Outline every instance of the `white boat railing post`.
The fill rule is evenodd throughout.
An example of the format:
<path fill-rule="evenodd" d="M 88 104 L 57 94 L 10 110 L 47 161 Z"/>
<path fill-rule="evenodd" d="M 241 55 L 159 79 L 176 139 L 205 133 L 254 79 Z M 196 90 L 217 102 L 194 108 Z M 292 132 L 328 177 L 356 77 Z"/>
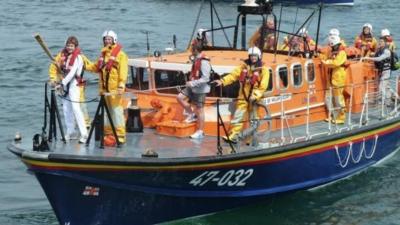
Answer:
<path fill-rule="evenodd" d="M 310 91 L 308 88 L 307 93 L 307 106 L 306 121 L 306 139 L 307 141 L 310 137 L 309 127 L 310 117 L 309 119 L 310 115 Z"/>
<path fill-rule="evenodd" d="M 354 85 L 353 83 L 351 86 L 351 90 L 349 104 L 348 120 L 348 125 L 349 129 L 352 129 L 352 113 L 353 101 Z"/>
<path fill-rule="evenodd" d="M 365 99 L 366 103 L 366 110 L 365 119 L 368 124 L 369 118 L 369 94 L 370 96 L 369 89 L 370 89 L 369 86 L 369 81 L 366 81 L 366 95 L 365 93 L 366 101 Z"/>
<path fill-rule="evenodd" d="M 284 111 L 283 100 L 282 94 L 280 94 L 280 98 L 281 114 L 280 118 L 281 132 L 281 145 L 283 145 L 284 141 L 284 122 L 283 120 L 285 115 Z"/>
<path fill-rule="evenodd" d="M 384 118 L 385 114 L 385 104 L 386 98 L 385 100 L 386 92 L 386 85 L 382 85 L 385 84 L 387 84 L 385 83 L 389 81 L 386 79 L 381 80 L 383 81 L 379 81 L 378 87 L 380 96 L 381 96 L 381 110 L 380 115 L 381 113 L 381 118 Z M 380 88 L 381 87 L 383 88 Z"/>
<path fill-rule="evenodd" d="M 332 99 L 333 94 L 332 87 L 329 87 L 329 96 L 327 104 L 328 102 L 328 124 L 329 134 L 331 134 L 332 130 L 332 123 L 331 125 L 332 117 L 332 112 L 333 108 Z"/>
<path fill-rule="evenodd" d="M 398 107 L 397 109 L 398 103 L 399 94 L 398 96 L 399 90 L 399 73 L 396 77 L 395 90 L 395 92 L 394 97 L 395 95 L 394 110 L 397 117 Z"/>

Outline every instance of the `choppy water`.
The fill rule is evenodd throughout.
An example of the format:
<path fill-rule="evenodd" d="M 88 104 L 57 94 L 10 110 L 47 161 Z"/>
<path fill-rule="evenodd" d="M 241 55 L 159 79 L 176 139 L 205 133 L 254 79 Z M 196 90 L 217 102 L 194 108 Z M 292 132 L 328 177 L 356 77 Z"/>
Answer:
<path fill-rule="evenodd" d="M 101 42 L 100 36 L 105 29 L 112 29 L 118 33 L 119 39 L 129 56 L 133 57 L 146 54 L 146 36 L 144 32 L 148 31 L 152 51 L 171 46 L 172 35 L 176 33 L 178 40 L 178 48 L 184 49 L 189 39 L 200 2 L 180 0 L 151 0 L 145 1 L 133 0 L 129 1 L 117 0 L 110 1 L 102 0 L 2 0 L 0 6 L 0 95 L 1 99 L 0 122 L 0 225 L 29 225 L 58 224 L 47 200 L 38 183 L 33 176 L 27 173 L 23 164 L 6 150 L 6 145 L 16 131 L 23 131 L 22 135 L 38 132 L 42 125 L 42 104 L 43 84 L 47 77 L 48 60 L 33 38 L 33 33 L 40 32 L 54 53 L 61 49 L 67 36 L 76 34 L 86 55 L 93 59 L 98 55 Z M 286 224 L 329 225 L 368 224 L 375 225 L 400 224 L 400 153 L 382 165 L 371 168 L 357 176 L 314 191 L 301 191 L 257 205 L 214 215 L 176 222 L 171 224 L 221 225 L 242 224 Z M 331 27 L 338 27 L 349 44 L 365 22 L 372 23 L 375 31 L 388 27 L 394 35 L 396 42 L 400 43 L 400 22 L 397 15 L 400 8 L 398 0 L 356 0 L 355 7 L 329 7 L 324 10 L 321 33 L 326 33 Z M 236 18 L 236 4 L 229 1 L 220 1 L 215 4 L 224 25 L 233 25 Z M 295 8 L 285 8 L 283 28 L 289 31 L 293 29 L 288 20 L 294 18 Z M 311 12 L 303 7 L 299 12 L 298 24 Z M 89 86 L 89 96 L 95 96 L 96 84 Z M 200 26 L 205 27 L 209 23 L 202 22 Z M 310 33 L 314 35 L 315 29 L 310 28 Z M 277 6 L 276 15 L 280 14 Z M 203 12 L 207 15 L 208 9 Z"/>

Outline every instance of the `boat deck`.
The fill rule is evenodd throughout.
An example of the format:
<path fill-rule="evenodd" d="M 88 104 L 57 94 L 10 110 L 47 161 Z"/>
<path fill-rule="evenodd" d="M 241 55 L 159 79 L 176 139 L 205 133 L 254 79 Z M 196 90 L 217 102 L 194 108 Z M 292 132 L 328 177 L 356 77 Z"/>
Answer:
<path fill-rule="evenodd" d="M 94 142 L 94 134 L 88 147 L 84 144 L 79 144 L 77 139 L 64 143 L 59 139 L 49 144 L 52 153 L 61 154 L 65 156 L 77 157 L 84 157 L 115 158 L 119 159 L 124 158 L 142 158 L 142 154 L 150 149 L 156 152 L 159 158 L 171 159 L 172 158 L 186 158 L 195 157 L 216 156 L 218 151 L 217 144 L 218 138 L 214 136 L 207 136 L 202 139 L 196 139 L 172 137 L 157 134 L 155 129 L 144 129 L 144 133 L 128 133 L 126 143 L 120 147 L 110 147 L 100 148 L 100 142 Z M 309 131 L 307 135 L 306 130 L 306 125 L 289 128 L 291 129 L 278 130 L 270 132 L 261 132 L 257 133 L 258 144 L 254 146 L 247 145 L 244 141 L 234 145 L 236 152 L 245 152 L 271 148 L 271 152 L 275 151 L 279 151 L 279 148 L 272 148 L 311 140 L 317 137 L 322 137 L 355 129 L 365 125 L 360 122 L 361 114 L 351 114 L 351 123 L 349 123 L 349 115 L 345 124 L 337 125 L 323 121 L 315 122 L 309 124 Z M 368 120 L 368 125 L 375 124 L 384 120 L 389 120 L 399 114 L 392 109 L 385 109 L 387 114 L 383 117 L 381 115 L 381 108 L 376 106 L 369 109 Z M 32 142 L 28 139 L 15 145 L 15 147 L 26 150 L 32 149 Z M 220 141 L 223 155 L 231 154 L 232 150 L 229 144 L 224 142 L 221 137 Z"/>

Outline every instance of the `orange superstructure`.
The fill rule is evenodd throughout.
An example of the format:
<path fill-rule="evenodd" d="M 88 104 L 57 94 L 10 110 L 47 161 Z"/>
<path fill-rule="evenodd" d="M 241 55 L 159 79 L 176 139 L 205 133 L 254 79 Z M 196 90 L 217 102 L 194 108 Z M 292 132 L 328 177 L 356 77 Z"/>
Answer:
<path fill-rule="evenodd" d="M 290 56 L 281 54 L 263 53 L 262 60 L 270 71 L 271 76 L 268 88 L 264 95 L 263 103 L 267 106 L 272 117 L 271 129 L 278 129 L 283 126 L 294 126 L 306 123 L 306 118 L 309 114 L 309 122 L 323 120 L 328 113 L 324 100 L 329 93 L 330 81 L 329 69 L 325 68 L 318 57 L 307 58 L 299 56 Z M 156 98 L 174 108 L 176 112 L 172 120 L 177 124 L 183 123 L 183 109 L 178 106 L 175 99 L 180 87 L 184 85 L 191 67 L 191 63 L 188 59 L 190 54 L 185 52 L 176 54 L 163 56 L 157 58 L 153 57 L 136 59 L 130 62 L 132 69 L 136 71 L 136 76 L 132 78 L 134 86 L 129 91 L 134 92 L 138 97 L 138 103 L 142 110 L 142 118 L 146 116 L 152 108 L 150 102 Z M 376 73 L 373 64 L 349 59 L 346 64 L 346 82 L 345 93 L 347 110 L 356 113 L 361 112 L 363 97 L 366 91 L 366 81 L 375 79 Z M 216 100 L 220 99 L 220 110 L 224 123 L 228 125 L 232 115 L 235 98 L 236 87 L 213 87 L 206 100 L 205 109 L 205 134 L 210 135 L 217 135 L 217 119 Z M 217 77 L 223 76 L 247 59 L 247 52 L 235 50 L 209 50 L 204 52 L 209 58 Z M 285 116 L 287 124 L 283 124 L 279 118 Z M 265 111 L 262 107 L 260 114 L 265 116 Z M 187 136 L 182 133 L 178 136 Z M 260 129 L 266 128 L 265 124 Z M 369 84 L 370 89 L 374 87 Z M 186 134 L 189 135 L 192 129 Z"/>

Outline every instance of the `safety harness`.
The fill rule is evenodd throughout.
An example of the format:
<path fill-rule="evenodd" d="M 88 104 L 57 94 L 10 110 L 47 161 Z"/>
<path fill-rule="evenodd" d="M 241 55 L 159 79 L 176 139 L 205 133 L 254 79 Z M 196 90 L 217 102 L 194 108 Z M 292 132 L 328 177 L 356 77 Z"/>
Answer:
<path fill-rule="evenodd" d="M 375 50 L 372 48 L 372 44 L 373 38 L 371 34 L 364 35 L 366 34 L 363 34 L 363 33 L 358 36 L 358 41 L 356 43 L 356 47 L 358 48 L 367 47 L 367 50 L 372 50 L 370 51 Z"/>
<path fill-rule="evenodd" d="M 375 66 L 376 66 L 380 74 L 384 71 L 392 69 L 391 68 L 391 57 L 389 57 L 381 61 L 377 62 L 375 62 Z M 384 53 L 385 49 L 388 49 L 390 51 L 388 47 L 385 47 L 380 49 L 375 53 L 375 57 L 379 57 L 380 56 Z"/>
<path fill-rule="evenodd" d="M 200 57 L 197 57 L 192 65 L 192 67 L 190 75 L 190 80 L 196 80 L 200 79 L 202 75 L 201 66 L 201 61 L 203 60 L 207 60 L 209 61 L 210 59 L 206 57 L 206 56 L 203 52 L 202 54 L 201 52 Z"/>
<path fill-rule="evenodd" d="M 108 93 L 108 87 L 109 75 L 112 68 L 113 67 L 115 67 L 114 63 L 119 52 L 121 51 L 122 47 L 120 44 L 116 44 L 116 46 L 112 49 L 111 54 L 107 62 L 104 61 L 105 59 L 106 54 L 107 50 L 102 51 L 101 55 L 99 58 L 97 65 L 97 69 L 100 74 L 100 78 L 102 82 L 104 90 L 105 89 Z M 105 68 L 106 76 L 106 80 L 104 83 L 103 76 L 103 70 Z"/>
<path fill-rule="evenodd" d="M 61 62 L 61 68 L 63 75 L 64 78 L 69 73 L 73 66 L 79 54 L 80 56 L 81 52 L 81 49 L 78 47 L 77 46 L 71 54 L 69 54 L 66 48 L 63 49 L 61 53 L 60 64 Z M 75 73 L 75 78 L 78 86 L 82 86 L 85 85 L 85 82 L 83 78 L 84 70 L 83 68 L 80 75 L 76 74 Z M 66 89 L 65 91 L 64 89 L 64 96 L 66 96 L 67 95 L 69 91 L 70 83 L 68 83 Z M 68 66 L 66 63 L 68 59 L 69 55 L 70 56 L 69 63 L 68 61 Z"/>
<path fill-rule="evenodd" d="M 249 59 L 245 61 L 245 68 L 242 69 L 239 79 L 240 84 L 241 82 L 242 88 L 242 93 L 246 101 L 249 102 L 250 100 L 251 95 L 255 85 L 257 84 L 258 86 L 260 83 L 260 74 L 262 71 L 262 64 L 261 60 L 258 60 L 254 66 L 254 69 L 252 69 L 252 73 L 250 77 L 247 67 L 251 65 L 251 63 Z M 249 95 L 246 95 L 244 85 L 245 87 L 246 82 L 250 83 L 250 90 L 248 94 Z"/>
<path fill-rule="evenodd" d="M 345 46 L 344 48 L 341 44 L 340 46 L 335 48 L 334 50 L 332 47 L 331 52 L 329 56 L 329 59 L 335 59 L 339 53 L 341 51 L 345 51 Z M 351 64 L 347 61 L 347 60 L 341 65 L 339 66 L 346 68 Z"/>

